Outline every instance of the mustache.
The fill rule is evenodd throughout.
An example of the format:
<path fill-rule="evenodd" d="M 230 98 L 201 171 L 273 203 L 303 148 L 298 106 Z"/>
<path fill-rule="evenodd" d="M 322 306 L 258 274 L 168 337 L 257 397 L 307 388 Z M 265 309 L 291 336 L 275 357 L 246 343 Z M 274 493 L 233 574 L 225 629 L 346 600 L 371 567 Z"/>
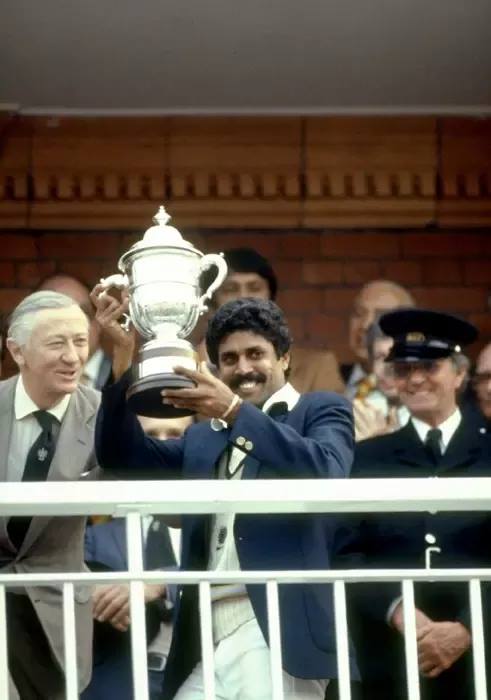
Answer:
<path fill-rule="evenodd" d="M 266 376 L 258 372 L 252 372 L 232 378 L 230 385 L 230 389 L 237 389 L 241 383 L 249 381 L 259 383 L 264 383 L 266 380 Z"/>

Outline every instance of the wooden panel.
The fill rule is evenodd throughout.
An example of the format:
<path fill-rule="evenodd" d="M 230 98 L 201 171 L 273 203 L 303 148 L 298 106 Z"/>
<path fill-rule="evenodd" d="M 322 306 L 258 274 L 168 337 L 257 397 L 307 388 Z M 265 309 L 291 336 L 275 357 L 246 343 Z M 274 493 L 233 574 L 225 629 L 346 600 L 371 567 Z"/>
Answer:
<path fill-rule="evenodd" d="M 485 226 L 490 224 L 491 218 L 491 119 L 446 119 L 440 124 L 441 138 L 441 162 L 439 175 L 441 196 L 437 204 L 438 219 L 442 226 Z"/>
<path fill-rule="evenodd" d="M 445 119 L 398 117 L 278 118 L 253 117 L 91 118 L 6 118 L 2 115 L 0 161 L 0 228 L 113 229 L 142 230 L 160 203 L 165 203 L 180 225 L 217 228 L 362 227 L 489 226 L 491 217 L 491 119 Z"/>
<path fill-rule="evenodd" d="M 436 120 L 431 118 L 313 118 L 306 121 L 306 198 L 303 222 L 305 226 L 356 226 L 360 224 L 370 226 L 412 226 L 425 225 L 435 220 L 435 207 L 437 150 L 436 145 Z"/>

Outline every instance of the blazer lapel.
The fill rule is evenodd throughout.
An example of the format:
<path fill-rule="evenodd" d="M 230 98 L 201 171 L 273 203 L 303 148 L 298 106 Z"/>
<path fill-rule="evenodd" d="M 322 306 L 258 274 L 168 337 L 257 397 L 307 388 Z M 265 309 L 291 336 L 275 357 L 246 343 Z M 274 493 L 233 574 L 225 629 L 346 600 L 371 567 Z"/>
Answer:
<path fill-rule="evenodd" d="M 14 417 L 14 399 L 17 376 L 0 384 L 0 481 L 7 482 L 9 448 Z M 8 542 L 7 527 L 8 518 L 2 516 L 0 519 L 0 542 Z"/>
<path fill-rule="evenodd" d="M 398 432 L 398 445 L 393 452 L 401 462 L 416 467 L 434 469 L 434 465 L 426 452 L 424 445 L 420 439 L 411 421 Z"/>
<path fill-rule="evenodd" d="M 478 427 L 471 422 L 468 422 L 463 418 L 451 439 L 437 469 L 438 472 L 445 472 L 467 466 L 471 463 L 476 463 L 482 451 L 482 445 L 479 436 Z"/>
<path fill-rule="evenodd" d="M 83 400 L 83 395 L 77 390 L 71 398 L 65 415 L 62 422 L 55 453 L 48 472 L 47 481 L 76 481 L 82 473 L 92 451 L 94 438 L 93 431 L 88 424 L 90 420 L 94 418 L 95 408 L 88 402 Z M 28 530 L 19 551 L 19 555 L 23 554 L 32 544 L 36 540 L 51 517 L 33 517 Z"/>

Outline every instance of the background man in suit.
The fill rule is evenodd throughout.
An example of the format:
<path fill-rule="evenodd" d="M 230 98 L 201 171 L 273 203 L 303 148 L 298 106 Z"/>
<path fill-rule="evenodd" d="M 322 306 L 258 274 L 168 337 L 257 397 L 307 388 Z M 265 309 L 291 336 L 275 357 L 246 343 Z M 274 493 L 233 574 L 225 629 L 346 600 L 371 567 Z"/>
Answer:
<path fill-rule="evenodd" d="M 74 300 L 89 318 L 89 356 L 84 368 L 81 380 L 83 384 L 99 390 L 104 386 L 109 377 L 111 369 L 111 359 L 101 345 L 102 336 L 100 326 L 94 320 L 94 310 L 89 295 L 89 288 L 80 280 L 75 277 L 60 273 L 44 279 L 39 286 L 39 290 L 50 290 L 64 294 Z"/>
<path fill-rule="evenodd" d="M 224 255 L 229 271 L 225 280 L 213 297 L 213 305 L 215 309 L 232 300 L 242 298 L 276 299 L 278 285 L 275 273 L 269 261 L 252 248 L 233 248 L 225 251 Z M 291 355 L 289 380 L 299 393 L 314 391 L 334 391 L 340 393 L 344 393 L 344 384 L 341 378 L 336 357 L 332 351 L 294 346 Z M 206 360 L 204 342 L 201 346 L 202 356 Z"/>
<path fill-rule="evenodd" d="M 383 313 L 399 307 L 412 307 L 416 305 L 409 292 L 397 283 L 387 280 L 374 280 L 364 285 L 359 292 L 355 299 L 349 323 L 349 345 L 355 357 L 355 364 L 341 364 L 341 374 L 346 386 L 345 394 L 347 398 L 365 398 L 374 387 L 370 374 L 371 373 L 366 340 L 366 333 L 368 329 Z"/>
<path fill-rule="evenodd" d="M 7 346 L 19 369 L 19 375 L 0 383 L 0 467 L 3 481 L 62 481 L 79 479 L 96 467 L 93 447 L 95 418 L 99 401 L 98 393 L 87 387 L 79 387 L 78 383 L 88 354 L 89 321 L 76 303 L 64 295 L 52 292 L 37 292 L 25 298 L 13 312 L 8 330 Z M 58 587 L 43 586 L 24 589 L 15 588 L 7 594 L 9 670 L 13 685 L 10 698 L 59 700 L 64 697 L 62 593 Z M 44 518 L 0 518 L 0 564 L 4 572 L 78 571 L 83 567 L 83 539 L 85 519 L 80 517 Z M 75 598 L 79 677 L 80 689 L 86 685 L 90 677 L 92 629 L 89 588 L 78 588 Z"/>
<path fill-rule="evenodd" d="M 359 478 L 474 477 L 491 475 L 491 440 L 476 422 L 461 413 L 457 405 L 457 394 L 465 378 L 468 363 L 463 361 L 462 347 L 474 341 L 478 333 L 470 323 L 448 314 L 413 309 L 390 312 L 380 319 L 381 329 L 395 340 L 389 355 L 401 399 L 410 411 L 411 419 L 405 427 L 391 434 L 363 441 L 357 444 L 353 476 Z M 345 568 L 420 568 L 434 564 L 437 568 L 486 567 L 491 566 L 491 518 L 488 513 L 429 513 L 412 514 L 374 514 L 341 526 L 337 534 L 339 565 Z M 470 651 L 471 642 L 468 592 L 466 583 L 416 583 L 418 655 L 423 700 L 441 699 L 466 700 L 474 697 Z M 404 625 L 399 584 L 354 584 L 351 597 L 351 620 L 363 680 L 364 698 L 406 698 L 402 634 Z M 485 596 L 484 621 L 487 628 L 490 609 Z"/>
<path fill-rule="evenodd" d="M 477 358 L 475 370 L 473 377 L 472 383 L 475 394 L 477 406 L 488 426 L 491 426 L 491 343 L 484 347 Z"/>
<path fill-rule="evenodd" d="M 189 479 L 342 478 L 349 474 L 353 444 L 353 431 L 350 407 L 346 400 L 334 394 L 318 393 L 300 396 L 284 378 L 289 364 L 290 335 L 281 310 L 270 300 L 240 299 L 222 305 L 210 322 L 206 338 L 209 357 L 218 369 L 219 378 L 211 375 L 203 362 L 199 372 L 179 368 L 175 370 L 196 382 L 196 388 L 164 393 L 164 401 L 199 412 L 212 420 L 192 425 L 180 440 L 157 441 L 146 436 L 133 415 L 126 409 L 125 394 L 128 383 L 127 375 L 104 392 L 96 442 L 101 465 L 126 476 L 152 472 L 155 478 L 182 476 Z M 212 569 L 324 569 L 329 567 L 328 540 L 323 518 L 316 516 L 216 516 L 182 516 L 182 569 L 189 570 Z M 265 590 L 263 586 L 213 586 L 213 629 L 215 644 L 217 697 L 268 700 L 271 694 Z M 298 585 L 279 587 L 285 695 L 289 700 L 323 698 L 327 680 L 337 675 L 331 587 Z M 196 587 L 185 586 L 177 603 L 175 630 L 164 680 L 164 698 L 195 699 L 203 697 L 198 605 Z M 112 303 L 104 294 L 99 299 L 101 316 Z M 113 309 L 115 320 L 122 311 Z"/>

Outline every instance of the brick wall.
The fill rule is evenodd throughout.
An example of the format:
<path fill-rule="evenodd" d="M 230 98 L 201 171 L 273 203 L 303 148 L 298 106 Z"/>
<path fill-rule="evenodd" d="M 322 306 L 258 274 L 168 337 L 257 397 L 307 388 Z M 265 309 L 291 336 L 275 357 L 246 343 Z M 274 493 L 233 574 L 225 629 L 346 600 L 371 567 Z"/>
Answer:
<path fill-rule="evenodd" d="M 286 311 L 296 340 L 312 347 L 330 346 L 344 362 L 351 358 L 347 344 L 347 320 L 354 295 L 361 284 L 375 278 L 389 278 L 409 288 L 420 305 L 458 313 L 477 323 L 482 335 L 481 343 L 491 340 L 491 313 L 488 300 L 491 289 L 491 232 L 457 232 L 361 231 L 357 232 L 315 231 L 231 231 L 227 232 L 203 231 L 186 231 L 184 235 L 203 251 L 212 252 L 235 246 L 252 246 L 272 260 L 278 274 L 281 292 L 278 300 Z M 140 237 L 122 233 L 20 233 L 2 233 L 0 237 L 0 311 L 7 312 L 45 276 L 57 271 L 75 274 L 91 285 L 102 276 L 115 272 L 118 256 Z"/>

